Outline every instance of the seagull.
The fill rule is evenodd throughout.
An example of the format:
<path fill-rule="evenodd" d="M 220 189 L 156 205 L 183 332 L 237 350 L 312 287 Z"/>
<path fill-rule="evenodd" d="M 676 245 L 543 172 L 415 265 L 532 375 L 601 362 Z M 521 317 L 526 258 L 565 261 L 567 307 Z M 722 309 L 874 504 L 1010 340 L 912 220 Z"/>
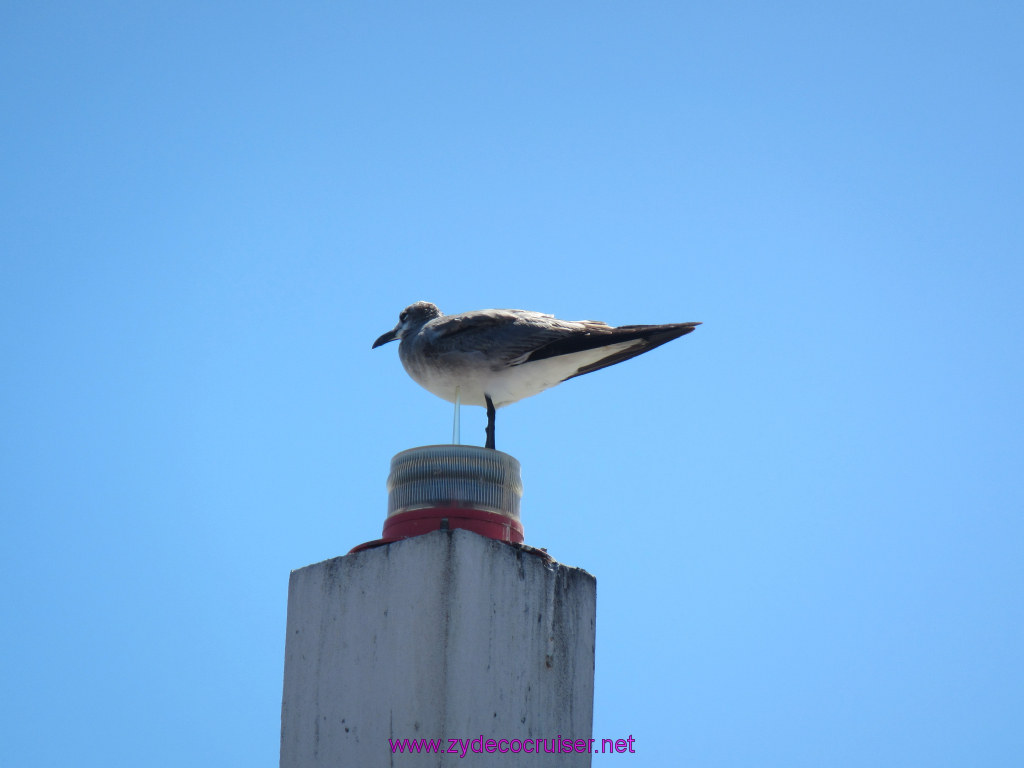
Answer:
<path fill-rule="evenodd" d="M 537 394 L 571 378 L 622 362 L 693 331 L 699 322 L 612 327 L 601 321 L 565 321 L 540 312 L 512 309 L 487 309 L 446 316 L 434 304 L 420 300 L 401 311 L 397 325 L 374 341 L 372 349 L 399 339 L 399 358 L 410 377 L 433 394 L 449 402 L 483 406 L 487 409 L 486 448 L 494 449 L 494 426 L 496 409 Z"/>

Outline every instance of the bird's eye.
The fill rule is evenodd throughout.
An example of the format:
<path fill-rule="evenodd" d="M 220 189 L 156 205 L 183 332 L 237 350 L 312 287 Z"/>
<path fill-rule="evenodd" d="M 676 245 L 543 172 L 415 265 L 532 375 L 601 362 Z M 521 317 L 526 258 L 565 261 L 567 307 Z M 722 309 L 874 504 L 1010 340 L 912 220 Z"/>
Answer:
<path fill-rule="evenodd" d="M 407 318 L 407 314 L 409 314 L 405 311 L 400 312 L 399 320 L 400 322 L 404 322 Z"/>

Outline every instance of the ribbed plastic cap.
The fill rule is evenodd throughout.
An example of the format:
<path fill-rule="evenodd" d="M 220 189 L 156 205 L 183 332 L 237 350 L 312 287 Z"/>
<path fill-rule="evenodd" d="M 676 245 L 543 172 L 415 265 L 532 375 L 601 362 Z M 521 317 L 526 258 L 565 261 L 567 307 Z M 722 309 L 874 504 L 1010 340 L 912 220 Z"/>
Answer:
<path fill-rule="evenodd" d="M 388 517 L 416 510 L 435 508 L 466 509 L 494 513 L 518 522 L 520 518 L 520 501 L 523 493 L 520 464 L 514 457 L 496 450 L 466 445 L 434 445 L 404 450 L 393 457 L 388 482 Z"/>

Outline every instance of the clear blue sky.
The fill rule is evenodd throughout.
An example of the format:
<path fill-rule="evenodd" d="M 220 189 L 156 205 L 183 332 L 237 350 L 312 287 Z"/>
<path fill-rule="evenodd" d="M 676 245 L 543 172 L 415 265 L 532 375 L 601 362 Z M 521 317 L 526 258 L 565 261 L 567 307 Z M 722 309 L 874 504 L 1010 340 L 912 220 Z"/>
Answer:
<path fill-rule="evenodd" d="M 452 408 L 405 377 L 393 346 L 369 350 L 406 304 L 426 298 L 448 312 L 511 306 L 622 324 L 702 320 L 698 332 L 623 365 L 581 378 L 499 412 L 497 444 L 523 462 L 527 541 L 599 578 L 595 738 L 635 737 L 637 753 L 596 760 L 594 765 L 723 767 L 1010 766 L 1024 754 L 1024 354 L 1024 11 L 1017 2 L 39 3 L 0 6 L 0 656 L 0 764 L 14 766 L 276 766 L 288 572 L 380 536 L 390 456 L 405 448 L 449 440 Z M 483 409 L 463 409 L 463 439 L 483 443 Z"/>

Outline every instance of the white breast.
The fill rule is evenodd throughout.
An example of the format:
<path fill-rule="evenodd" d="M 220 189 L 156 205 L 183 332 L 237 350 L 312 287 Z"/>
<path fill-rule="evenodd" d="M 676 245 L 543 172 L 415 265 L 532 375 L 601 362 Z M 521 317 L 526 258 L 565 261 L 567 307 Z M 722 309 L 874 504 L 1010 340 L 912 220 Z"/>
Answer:
<path fill-rule="evenodd" d="M 463 404 L 486 406 L 484 394 L 489 394 L 497 408 L 536 394 L 554 386 L 577 373 L 580 369 L 635 346 L 641 342 L 634 340 L 603 347 L 502 368 L 496 370 L 480 355 L 449 356 L 441 360 L 434 359 L 431 364 L 421 358 L 418 363 L 403 356 L 402 362 L 410 377 L 433 394 L 450 402 L 456 401 L 456 386 Z"/>

